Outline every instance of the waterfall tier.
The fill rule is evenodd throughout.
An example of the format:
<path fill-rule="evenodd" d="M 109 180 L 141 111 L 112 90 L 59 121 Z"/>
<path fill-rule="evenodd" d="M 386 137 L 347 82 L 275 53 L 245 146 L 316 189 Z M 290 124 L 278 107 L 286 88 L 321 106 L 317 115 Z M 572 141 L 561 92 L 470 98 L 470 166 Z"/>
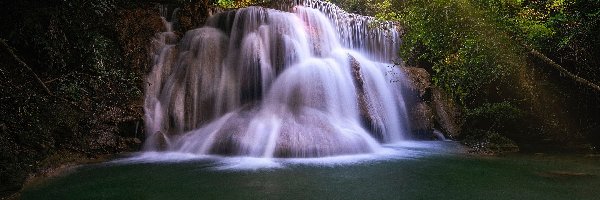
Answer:
<path fill-rule="evenodd" d="M 157 36 L 155 43 L 154 66 L 148 77 L 144 107 L 147 137 L 145 148 L 151 151 L 161 150 L 203 154 L 236 155 L 258 157 L 317 157 L 375 152 L 384 143 L 400 141 L 407 129 L 406 113 L 402 96 L 393 93 L 385 74 L 391 64 L 387 64 L 396 54 L 399 39 L 397 28 L 374 28 L 329 4 L 322 6 L 307 3 L 306 6 L 321 8 L 317 9 L 296 5 L 288 12 L 258 7 L 251 7 L 220 13 L 210 18 L 204 27 L 188 31 L 179 42 L 170 30 Z"/>

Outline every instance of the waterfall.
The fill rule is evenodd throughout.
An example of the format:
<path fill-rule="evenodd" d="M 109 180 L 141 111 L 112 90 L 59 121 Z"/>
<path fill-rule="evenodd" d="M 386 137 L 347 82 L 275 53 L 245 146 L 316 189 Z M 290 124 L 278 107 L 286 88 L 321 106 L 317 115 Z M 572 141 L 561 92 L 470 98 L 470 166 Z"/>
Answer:
<path fill-rule="evenodd" d="M 388 22 L 384 28 L 369 26 L 370 18 L 346 13 L 331 4 L 318 4 L 306 1 L 293 4 L 293 8 L 284 11 L 259 7 L 251 7 L 219 13 L 208 19 L 205 26 L 187 32 L 179 41 L 170 28 L 156 36 L 154 43 L 155 51 L 153 55 L 154 65 L 147 79 L 144 108 L 147 139 L 144 148 L 149 151 L 171 151 L 198 154 L 213 154 L 233 156 L 272 157 L 319 157 L 351 154 L 372 153 L 381 148 L 381 144 L 402 141 L 407 130 L 406 110 L 401 96 L 393 92 L 386 74 L 399 45 L 398 28 Z M 172 26 L 165 20 L 167 27 Z"/>

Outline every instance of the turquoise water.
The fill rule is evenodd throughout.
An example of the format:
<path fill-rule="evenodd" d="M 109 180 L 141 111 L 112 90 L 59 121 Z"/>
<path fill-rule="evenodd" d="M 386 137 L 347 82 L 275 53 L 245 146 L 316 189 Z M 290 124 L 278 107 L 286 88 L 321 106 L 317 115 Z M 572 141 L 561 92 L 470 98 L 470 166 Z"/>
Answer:
<path fill-rule="evenodd" d="M 60 177 L 50 179 L 41 184 L 29 188 L 23 192 L 22 199 L 600 199 L 600 158 L 580 155 L 516 155 L 497 157 L 474 156 L 462 153 L 459 146 L 451 142 L 418 142 L 389 146 L 386 152 L 375 155 L 318 159 L 274 160 L 243 158 L 194 157 L 190 155 L 168 154 L 145 154 L 134 157 L 96 165 L 82 166 Z"/>

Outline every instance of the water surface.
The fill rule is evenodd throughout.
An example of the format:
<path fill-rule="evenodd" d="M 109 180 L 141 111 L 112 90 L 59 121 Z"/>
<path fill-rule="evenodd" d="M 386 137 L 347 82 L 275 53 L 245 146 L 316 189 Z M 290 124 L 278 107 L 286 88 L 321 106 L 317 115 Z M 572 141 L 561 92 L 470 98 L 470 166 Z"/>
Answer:
<path fill-rule="evenodd" d="M 380 154 L 319 159 L 294 159 L 290 160 L 239 158 L 199 157 L 181 154 L 165 154 L 149 153 L 107 163 L 79 167 L 71 172 L 27 189 L 23 194 L 23 199 L 597 199 L 600 195 L 600 158 L 580 155 L 514 155 L 498 157 L 475 156 L 462 153 L 459 146 L 452 142 L 415 142 L 389 146 Z"/>

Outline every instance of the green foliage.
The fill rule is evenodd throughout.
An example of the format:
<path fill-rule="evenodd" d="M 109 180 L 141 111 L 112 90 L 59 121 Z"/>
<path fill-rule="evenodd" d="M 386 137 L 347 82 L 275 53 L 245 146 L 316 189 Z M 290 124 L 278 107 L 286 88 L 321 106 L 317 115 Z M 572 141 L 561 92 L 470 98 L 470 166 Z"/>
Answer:
<path fill-rule="evenodd" d="M 525 51 L 512 36 L 510 31 L 498 27 L 500 21 L 489 15 L 488 10 L 484 8 L 475 0 L 460 0 L 456 1 L 442 0 L 416 0 L 394 1 L 390 0 L 368 1 L 361 1 L 369 6 L 369 10 L 375 11 L 374 16 L 380 20 L 392 20 L 399 21 L 405 30 L 400 56 L 410 65 L 426 68 L 432 75 L 432 82 L 437 86 L 443 89 L 459 102 L 466 112 L 462 119 L 464 128 L 463 139 L 471 146 L 483 151 L 512 151 L 518 149 L 510 138 L 522 132 L 513 126 L 522 122 L 524 116 L 512 101 L 511 97 L 503 97 L 502 95 L 515 88 L 514 81 L 517 73 L 526 63 Z M 498 11 L 516 14 L 520 12 L 520 7 L 523 2 L 518 0 L 492 0 Z M 535 24 L 530 24 L 529 29 L 532 37 L 546 37 L 553 34 L 552 30 L 546 29 Z"/>
<path fill-rule="evenodd" d="M 600 2 L 587 0 L 570 1 L 558 0 L 534 1 L 510 0 L 462 0 L 458 1 L 438 0 L 409 0 L 400 3 L 398 15 L 406 30 L 401 55 L 408 63 L 430 69 L 435 84 L 443 88 L 465 104 L 480 104 L 472 101 L 490 95 L 485 91 L 481 92 L 481 88 L 489 88 L 493 84 L 506 84 L 510 75 L 527 64 L 527 48 L 533 48 L 547 53 L 553 60 L 565 63 L 567 68 L 588 79 L 600 81 L 599 56 L 600 39 L 596 31 L 600 30 Z"/>
<path fill-rule="evenodd" d="M 253 5 L 254 5 L 260 2 L 264 2 L 265 1 L 255 0 L 217 0 L 216 3 L 217 6 L 228 9 L 239 8 L 247 7 Z"/>
<path fill-rule="evenodd" d="M 375 9 L 379 11 L 375 14 L 376 18 L 380 20 L 395 21 L 399 21 L 400 19 L 400 14 L 395 11 L 393 7 L 392 2 L 391 0 L 383 0 L 383 1 L 375 3 Z"/>
<path fill-rule="evenodd" d="M 512 2 L 508 0 L 473 0 L 478 6 L 496 21 L 500 28 L 511 34 L 513 38 L 523 44 L 538 50 L 544 53 L 570 71 L 596 83 L 600 82 L 600 68 L 596 67 L 600 64 L 600 42 L 600 37 L 597 33 L 600 29 L 600 1 L 594 0 L 578 0 L 570 1 L 560 0 L 524 1 Z"/>
<path fill-rule="evenodd" d="M 373 3 L 374 0 L 330 0 L 328 1 L 338 6 L 348 12 L 353 13 L 364 15 L 368 15 L 371 16 L 377 13 L 372 7 Z"/>
<path fill-rule="evenodd" d="M 40 4 L 40 7 L 32 6 L 26 3 L 14 5 L 15 10 L 25 10 L 24 12 L 14 13 L 9 12 L 5 14 L 8 21 L 15 21 L 10 28 L 0 31 L 17 50 L 17 54 L 24 60 L 44 79 L 49 80 L 48 87 L 57 94 L 72 101 L 82 101 L 94 95 L 102 94 L 103 99 L 109 99 L 113 98 L 120 100 L 133 96 L 142 95 L 139 86 L 141 79 L 130 70 L 124 67 L 124 63 L 114 27 L 118 7 L 124 5 L 122 1 L 112 0 L 63 0 L 53 2 L 53 4 Z M 34 5 L 38 5 L 33 2 L 28 2 Z"/>
<path fill-rule="evenodd" d="M 401 49 L 401 56 L 411 65 L 417 65 L 430 69 L 433 73 L 432 77 L 434 84 L 443 88 L 462 103 L 477 104 L 471 101 L 479 95 L 484 95 L 487 91 L 481 92 L 481 88 L 487 88 L 492 84 L 500 82 L 506 82 L 511 75 L 521 62 L 520 51 L 503 32 L 496 29 L 487 17 L 467 0 L 457 1 L 433 0 L 421 1 L 409 0 L 404 2 L 403 7 L 399 15 L 406 31 Z"/>
<path fill-rule="evenodd" d="M 515 124 L 523 116 L 523 112 L 509 102 L 501 102 L 499 103 L 486 103 L 476 108 L 471 109 L 467 109 L 465 113 L 468 127 L 478 129 L 486 129 L 498 131 L 504 131 L 508 128 L 514 128 L 510 126 Z"/>
<path fill-rule="evenodd" d="M 365 0 L 331 1 L 343 8 L 352 11 L 353 5 L 362 9 L 357 13 L 375 16 L 381 20 L 398 20 L 404 29 L 403 42 L 400 55 L 408 65 L 425 68 L 432 76 L 432 82 L 452 96 L 469 114 L 463 116 L 465 140 L 475 140 L 501 142 L 507 139 L 529 143 L 538 140 L 567 140 L 579 137 L 584 132 L 593 142 L 600 143 L 597 135 L 599 106 L 595 102 L 600 98 L 597 94 L 581 88 L 565 79 L 556 71 L 545 66 L 536 56 L 531 56 L 532 49 L 541 53 L 572 73 L 596 84 L 600 84 L 600 26 L 600 0 L 543 0 L 535 1 L 513 0 Z M 521 114 L 510 107 L 527 110 L 531 113 Z"/>
<path fill-rule="evenodd" d="M 234 1 L 232 0 L 218 0 L 217 3 L 218 6 L 225 8 L 233 8 L 234 6 Z"/>
<path fill-rule="evenodd" d="M 399 18 L 399 6 L 403 0 L 327 0 L 330 2 L 338 6 L 348 12 L 363 15 L 369 16 L 373 16 L 381 20 L 388 20 L 397 21 Z"/>

